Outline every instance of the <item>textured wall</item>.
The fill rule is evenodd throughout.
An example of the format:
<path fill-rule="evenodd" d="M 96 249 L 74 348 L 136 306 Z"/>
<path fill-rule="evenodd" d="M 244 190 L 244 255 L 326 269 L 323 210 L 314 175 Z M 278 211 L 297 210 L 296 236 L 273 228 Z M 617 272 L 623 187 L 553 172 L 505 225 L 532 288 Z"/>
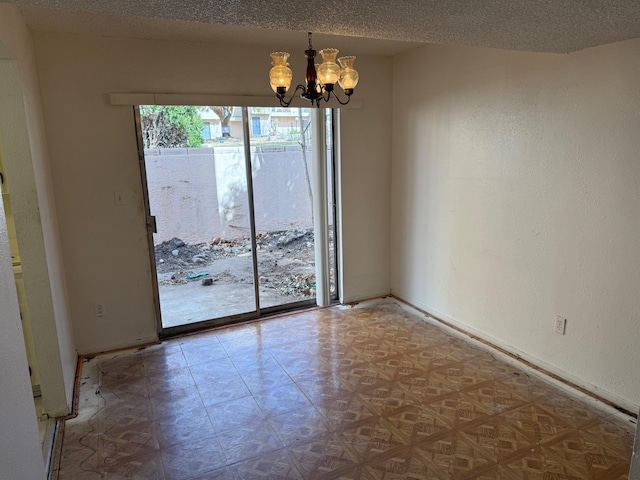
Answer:
<path fill-rule="evenodd" d="M 9 65 L 2 73 L 2 109 L 0 113 L 0 132 L 3 138 L 5 172 L 11 188 L 11 198 L 16 234 L 21 254 L 23 274 L 41 380 L 41 386 L 45 411 L 55 417 L 68 413 L 73 391 L 76 361 L 74 339 L 71 331 L 61 250 L 44 134 L 38 84 L 31 36 L 17 9 L 10 5 L 0 5 L 0 38 L 15 58 L 15 68 Z"/>
<path fill-rule="evenodd" d="M 0 382 L 0 433 L 0 463 L 3 477 L 23 480 L 44 478 L 44 470 L 28 369 L 23 333 L 11 259 L 11 252 L 8 238 L 9 234 L 3 205 L 0 201 Z M 3 157 L 16 154 L 15 149 L 24 133 L 25 125 L 17 121 L 17 126 L 9 125 L 6 119 L 9 115 L 24 120 L 24 108 L 22 104 L 18 62 L 12 59 L 13 55 L 3 42 L 8 38 L 14 39 L 3 20 L 10 19 L 15 21 L 20 19 L 10 12 L 0 10 L 0 101 L 2 108 L 0 115 L 0 147 Z"/>
<path fill-rule="evenodd" d="M 472 330 L 636 411 L 640 397 L 639 350 L 640 220 L 640 83 L 640 39 L 564 55 L 520 53 L 476 48 L 424 47 L 395 58 L 394 76 L 394 125 L 392 253 L 392 291 L 401 298 Z M 566 336 L 553 333 L 555 315 L 567 318 Z M 414 92 L 419 82 L 420 94 Z"/>
<path fill-rule="evenodd" d="M 0 397 L 0 431 L 4 432 L 0 437 L 0 462 L 3 478 L 24 480 L 45 478 L 42 454 L 40 449 L 36 416 L 34 412 L 32 392 L 28 374 L 28 368 L 14 278 L 10 260 L 11 256 L 8 239 L 7 226 L 2 202 L 0 202 L 0 306 L 0 328 L 2 332 L 0 343 L 0 363 L 2 367 Z M 26 457 L 30 461 L 23 461 Z"/>

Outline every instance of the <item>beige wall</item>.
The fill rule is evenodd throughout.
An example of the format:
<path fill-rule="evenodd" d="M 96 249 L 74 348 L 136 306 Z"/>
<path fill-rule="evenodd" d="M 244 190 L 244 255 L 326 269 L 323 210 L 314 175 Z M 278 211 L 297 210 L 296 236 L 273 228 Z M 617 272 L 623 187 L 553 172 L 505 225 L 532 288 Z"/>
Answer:
<path fill-rule="evenodd" d="M 364 107 L 360 109 L 344 109 L 340 115 L 340 138 L 341 152 L 339 181 L 342 206 L 341 218 L 339 222 L 343 238 L 342 261 L 342 302 L 349 302 L 388 294 L 390 290 L 390 276 L 391 166 L 392 100 L 391 95 L 392 79 L 392 60 L 384 58 L 375 62 L 358 60 L 356 66 L 361 75 L 354 100 L 363 99 Z"/>
<path fill-rule="evenodd" d="M 0 432 L 0 463 L 3 477 L 15 479 L 45 479 L 42 457 L 39 442 L 37 422 L 34 410 L 32 393 L 28 373 L 28 366 L 15 284 L 10 260 L 11 256 L 5 214 L 2 201 L 0 204 L 0 306 L 0 363 L 2 367 L 2 387 L 0 391 Z"/>
<path fill-rule="evenodd" d="M 66 295 L 55 221 L 55 209 L 50 192 L 50 180 L 46 166 L 46 145 L 44 141 L 37 82 L 30 35 L 16 7 L 0 4 L 0 141 L 7 179 L 10 183 L 17 239 L 21 250 L 24 278 L 41 376 L 41 386 L 45 411 L 53 416 L 68 413 L 73 389 L 76 357 L 66 309 Z M 0 463 L 3 477 L 19 479 L 36 479 L 45 477 L 27 362 L 8 239 L 7 224 L 2 203 L 0 203 L 0 358 L 2 385 L 0 392 Z"/>
<path fill-rule="evenodd" d="M 35 32 L 34 40 L 64 253 L 74 330 L 79 352 L 94 352 L 148 341 L 156 338 L 156 329 L 135 134 L 131 107 L 110 106 L 108 94 L 112 92 L 248 95 L 270 95 L 268 84 L 269 50 L 257 47 L 137 40 Z M 362 107 L 343 113 L 342 174 L 344 218 L 344 297 L 350 300 L 389 293 L 390 149 L 390 104 L 392 59 L 370 57 L 357 59 L 361 78 L 368 78 L 355 93 Z M 298 53 L 301 60 L 292 61 L 293 72 L 300 72 L 304 63 L 303 44 L 282 47 Z M 115 189 L 128 191 L 129 205 L 114 207 L 113 193 Z M 105 304 L 107 314 L 99 319 L 93 315 L 96 301 Z"/>
<path fill-rule="evenodd" d="M 23 275 L 40 377 L 45 411 L 54 417 L 68 413 L 74 386 L 76 354 L 67 304 L 66 286 L 57 226 L 56 213 L 48 167 L 47 152 L 31 36 L 17 9 L 10 5 L 0 5 L 0 39 L 15 59 L 15 74 L 11 65 L 3 74 L 3 81 L 7 82 L 2 89 L 3 99 L 0 114 L 0 133 L 3 137 L 4 163 L 11 190 L 11 201 L 18 243 L 21 255 Z"/>
<path fill-rule="evenodd" d="M 640 311 L 640 201 L 640 39 L 564 55 L 521 53 L 477 48 L 424 47 L 394 58 L 394 115 L 392 205 L 392 292 L 401 298 L 457 324 L 589 388 L 636 412 L 640 400 L 638 315 Z M 567 317 L 566 336 L 553 333 L 555 315 Z"/>

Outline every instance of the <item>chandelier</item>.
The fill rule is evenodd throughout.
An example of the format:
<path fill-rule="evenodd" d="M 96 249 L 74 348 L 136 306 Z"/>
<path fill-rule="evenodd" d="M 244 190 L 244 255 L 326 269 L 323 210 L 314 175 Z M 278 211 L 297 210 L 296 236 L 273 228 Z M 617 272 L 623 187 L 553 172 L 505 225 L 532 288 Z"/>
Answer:
<path fill-rule="evenodd" d="M 307 60 L 306 79 L 304 85 L 300 84 L 296 86 L 289 99 L 285 101 L 285 95 L 291 84 L 293 74 L 287 63 L 289 52 L 275 52 L 270 54 L 273 67 L 269 70 L 270 84 L 282 107 L 288 107 L 297 91 L 301 91 L 300 97 L 310 101 L 312 105 L 319 107 L 321 101 L 328 102 L 332 96 L 342 105 L 346 105 L 349 101 L 358 82 L 359 74 L 353 67 L 356 56 L 344 56 L 336 60 L 338 50 L 334 48 L 327 48 L 319 51 L 322 58 L 322 64 L 315 64 L 316 51 L 312 48 L 312 33 L 308 32 L 309 47 L 305 52 Z M 337 82 L 347 97 L 345 102 L 336 94 L 335 88 Z"/>

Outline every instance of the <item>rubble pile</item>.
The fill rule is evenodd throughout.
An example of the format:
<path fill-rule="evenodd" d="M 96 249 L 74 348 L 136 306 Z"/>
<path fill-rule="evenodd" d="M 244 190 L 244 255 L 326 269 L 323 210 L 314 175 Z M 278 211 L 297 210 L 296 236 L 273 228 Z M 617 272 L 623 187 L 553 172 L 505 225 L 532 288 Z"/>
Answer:
<path fill-rule="evenodd" d="M 252 246 L 249 238 L 234 239 L 232 240 L 217 238 L 205 243 L 192 245 L 178 238 L 173 238 L 154 246 L 156 265 L 160 286 L 182 285 L 191 282 L 197 282 L 204 286 L 215 286 L 216 282 L 231 283 L 241 283 L 252 282 L 253 278 L 241 269 L 246 268 L 246 261 L 233 262 L 235 258 L 250 257 Z M 313 229 L 292 229 L 288 230 L 259 233 L 256 238 L 258 261 L 259 280 L 262 288 L 275 289 L 285 296 L 311 297 L 315 295 L 315 276 L 313 272 L 314 258 Z M 232 266 L 217 274 L 212 273 L 215 260 L 228 259 L 236 268 Z"/>

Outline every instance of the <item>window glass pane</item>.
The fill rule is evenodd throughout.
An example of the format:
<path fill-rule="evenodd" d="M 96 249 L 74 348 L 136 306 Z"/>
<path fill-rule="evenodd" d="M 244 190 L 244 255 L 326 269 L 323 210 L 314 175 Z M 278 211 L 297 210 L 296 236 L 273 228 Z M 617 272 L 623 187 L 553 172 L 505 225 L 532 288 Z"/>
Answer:
<path fill-rule="evenodd" d="M 259 281 L 260 307 L 264 308 L 315 299 L 315 259 L 312 202 L 312 178 L 309 109 L 289 108 L 263 108 L 250 109 L 250 129 L 252 136 L 252 159 Z M 267 135 L 262 136 L 261 125 L 268 127 Z"/>

